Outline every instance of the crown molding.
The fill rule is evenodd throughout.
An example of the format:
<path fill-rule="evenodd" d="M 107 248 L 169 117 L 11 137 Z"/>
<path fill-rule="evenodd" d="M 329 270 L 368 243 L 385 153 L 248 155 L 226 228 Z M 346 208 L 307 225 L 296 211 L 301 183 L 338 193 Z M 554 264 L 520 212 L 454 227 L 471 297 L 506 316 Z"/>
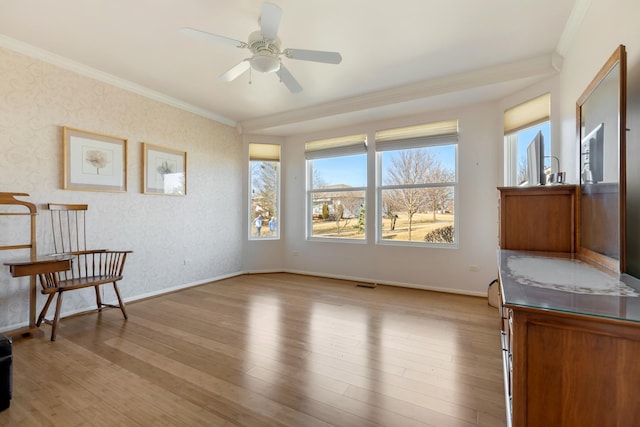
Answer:
<path fill-rule="evenodd" d="M 236 127 L 237 123 L 231 119 L 215 114 L 210 111 L 203 109 L 132 82 L 128 81 L 61 56 L 0 34 L 0 46 L 59 67 L 137 94 L 145 97 L 198 115 L 221 123 L 232 127 Z"/>
<path fill-rule="evenodd" d="M 0 46 L 85 76 L 198 115 L 235 128 L 238 133 L 256 133 L 276 127 L 323 118 L 426 98 L 523 78 L 545 76 L 555 74 L 561 70 L 563 60 L 561 53 L 572 38 L 592 0 L 577 0 L 564 32 L 555 52 L 518 61 L 460 73 L 346 98 L 327 103 L 265 116 L 238 122 L 137 84 L 93 68 L 61 56 L 0 34 Z"/>
<path fill-rule="evenodd" d="M 343 114 L 435 96 L 524 78 L 545 76 L 559 73 L 562 63 L 557 54 L 552 53 L 530 58 L 519 61 L 460 73 L 352 97 L 342 99 L 337 101 L 248 120 L 239 123 L 238 127 L 244 133 L 253 133 L 274 127 Z"/>
<path fill-rule="evenodd" d="M 564 57 L 567 53 L 574 39 L 591 4 L 591 0 L 576 0 L 561 36 L 556 47 L 556 52 L 560 55 Z"/>

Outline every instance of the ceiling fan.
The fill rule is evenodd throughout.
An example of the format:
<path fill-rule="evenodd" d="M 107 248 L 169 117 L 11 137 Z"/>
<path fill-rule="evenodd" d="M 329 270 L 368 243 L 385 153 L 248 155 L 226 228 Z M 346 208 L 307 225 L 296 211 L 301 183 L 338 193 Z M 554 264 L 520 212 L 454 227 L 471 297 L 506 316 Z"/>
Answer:
<path fill-rule="evenodd" d="M 264 2 L 262 6 L 261 16 L 259 20 L 260 29 L 249 34 L 247 43 L 242 41 L 188 27 L 181 28 L 182 33 L 236 47 L 249 49 L 252 55 L 230 69 L 218 78 L 227 82 L 232 81 L 251 68 L 256 71 L 264 73 L 275 73 L 290 91 L 294 93 L 302 91 L 302 87 L 284 65 L 281 60 L 281 56 L 291 59 L 333 64 L 339 64 L 342 59 L 340 53 L 323 51 L 287 48 L 281 51 L 281 40 L 276 36 L 282 15 L 282 9 L 274 3 Z"/>

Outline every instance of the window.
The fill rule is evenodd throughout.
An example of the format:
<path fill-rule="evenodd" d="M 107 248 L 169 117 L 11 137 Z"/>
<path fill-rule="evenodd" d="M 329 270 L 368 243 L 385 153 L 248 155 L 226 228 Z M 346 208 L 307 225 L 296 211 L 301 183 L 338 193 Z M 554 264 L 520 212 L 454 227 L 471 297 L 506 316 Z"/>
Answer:
<path fill-rule="evenodd" d="M 457 181 L 457 149 L 458 123 L 454 120 L 376 132 L 376 144 L 378 191 L 378 241 L 382 243 L 397 243 L 413 245 L 437 245 L 452 246 L 457 244 L 457 236 L 455 204 Z"/>
<path fill-rule="evenodd" d="M 350 136 L 307 142 L 305 146 L 305 155 L 307 166 L 307 235 L 312 238 L 351 239 L 362 240 L 366 238 L 365 218 L 367 171 L 366 134 Z"/>
<path fill-rule="evenodd" d="M 545 94 L 506 110 L 504 114 L 505 164 L 505 186 L 527 185 L 527 148 L 534 138 L 538 131 L 542 132 L 544 144 L 545 162 L 545 168 L 550 174 L 550 152 L 551 148 L 550 137 L 550 94 Z"/>
<path fill-rule="evenodd" d="M 279 228 L 280 174 L 280 145 L 249 143 L 249 166 L 250 171 L 249 184 L 250 205 L 249 218 L 250 222 L 248 235 L 250 239 L 279 238 Z"/>

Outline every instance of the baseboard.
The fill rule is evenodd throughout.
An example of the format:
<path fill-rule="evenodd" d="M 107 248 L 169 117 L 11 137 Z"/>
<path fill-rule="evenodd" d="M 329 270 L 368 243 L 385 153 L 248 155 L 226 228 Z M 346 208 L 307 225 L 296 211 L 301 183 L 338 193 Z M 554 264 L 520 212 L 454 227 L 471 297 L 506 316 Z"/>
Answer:
<path fill-rule="evenodd" d="M 438 292 L 487 298 L 486 292 L 469 291 L 442 287 L 437 287 L 403 282 L 381 281 L 372 281 L 371 279 L 351 276 L 340 275 L 336 275 L 321 273 L 298 270 L 290 269 L 286 269 L 281 272 L 319 277 L 323 277 L 358 282 L 375 284 L 376 285 L 383 285 L 401 287 L 417 289 Z"/>
<path fill-rule="evenodd" d="M 190 288 L 203 285 L 209 283 L 218 281 L 242 275 L 248 273 L 241 271 L 213 277 L 206 279 L 200 280 L 171 287 L 143 294 L 138 295 L 128 298 L 124 299 L 125 303 L 137 301 L 171 293 Z"/>
<path fill-rule="evenodd" d="M 29 322 L 25 321 L 17 324 L 9 325 L 0 330 L 0 333 L 4 333 L 14 331 L 25 328 L 29 326 Z"/>
<path fill-rule="evenodd" d="M 279 273 L 283 273 L 287 272 L 281 269 L 261 269 L 259 270 L 249 270 L 244 273 L 245 274 L 267 274 Z"/>

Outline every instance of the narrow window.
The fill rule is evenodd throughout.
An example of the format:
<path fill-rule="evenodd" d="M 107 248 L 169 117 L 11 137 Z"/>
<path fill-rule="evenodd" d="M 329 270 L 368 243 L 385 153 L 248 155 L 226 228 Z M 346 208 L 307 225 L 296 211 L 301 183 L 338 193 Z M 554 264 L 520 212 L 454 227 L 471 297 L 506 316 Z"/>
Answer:
<path fill-rule="evenodd" d="M 378 220 L 378 243 L 428 246 L 453 246 L 457 244 L 457 220 L 456 207 L 458 122 L 454 120 L 380 131 L 376 132 Z"/>
<path fill-rule="evenodd" d="M 312 238 L 351 240 L 364 240 L 366 236 L 365 218 L 367 173 L 366 135 L 360 134 L 343 137 L 307 142 L 305 146 L 305 155 L 307 166 L 307 237 Z"/>
<path fill-rule="evenodd" d="M 249 168 L 250 172 L 249 183 L 249 239 L 276 239 L 280 237 L 280 225 L 279 221 L 280 203 L 280 145 L 268 144 L 249 143 Z"/>
<path fill-rule="evenodd" d="M 506 186 L 536 185 L 538 183 L 529 183 L 529 177 L 527 151 L 528 147 L 540 131 L 543 138 L 544 168 L 547 178 L 551 174 L 552 166 L 556 166 L 556 173 L 559 166 L 559 161 L 550 162 L 557 157 L 551 156 L 550 125 L 550 94 L 545 94 L 513 107 L 505 111 L 504 118 L 505 164 L 505 171 L 504 182 Z"/>

